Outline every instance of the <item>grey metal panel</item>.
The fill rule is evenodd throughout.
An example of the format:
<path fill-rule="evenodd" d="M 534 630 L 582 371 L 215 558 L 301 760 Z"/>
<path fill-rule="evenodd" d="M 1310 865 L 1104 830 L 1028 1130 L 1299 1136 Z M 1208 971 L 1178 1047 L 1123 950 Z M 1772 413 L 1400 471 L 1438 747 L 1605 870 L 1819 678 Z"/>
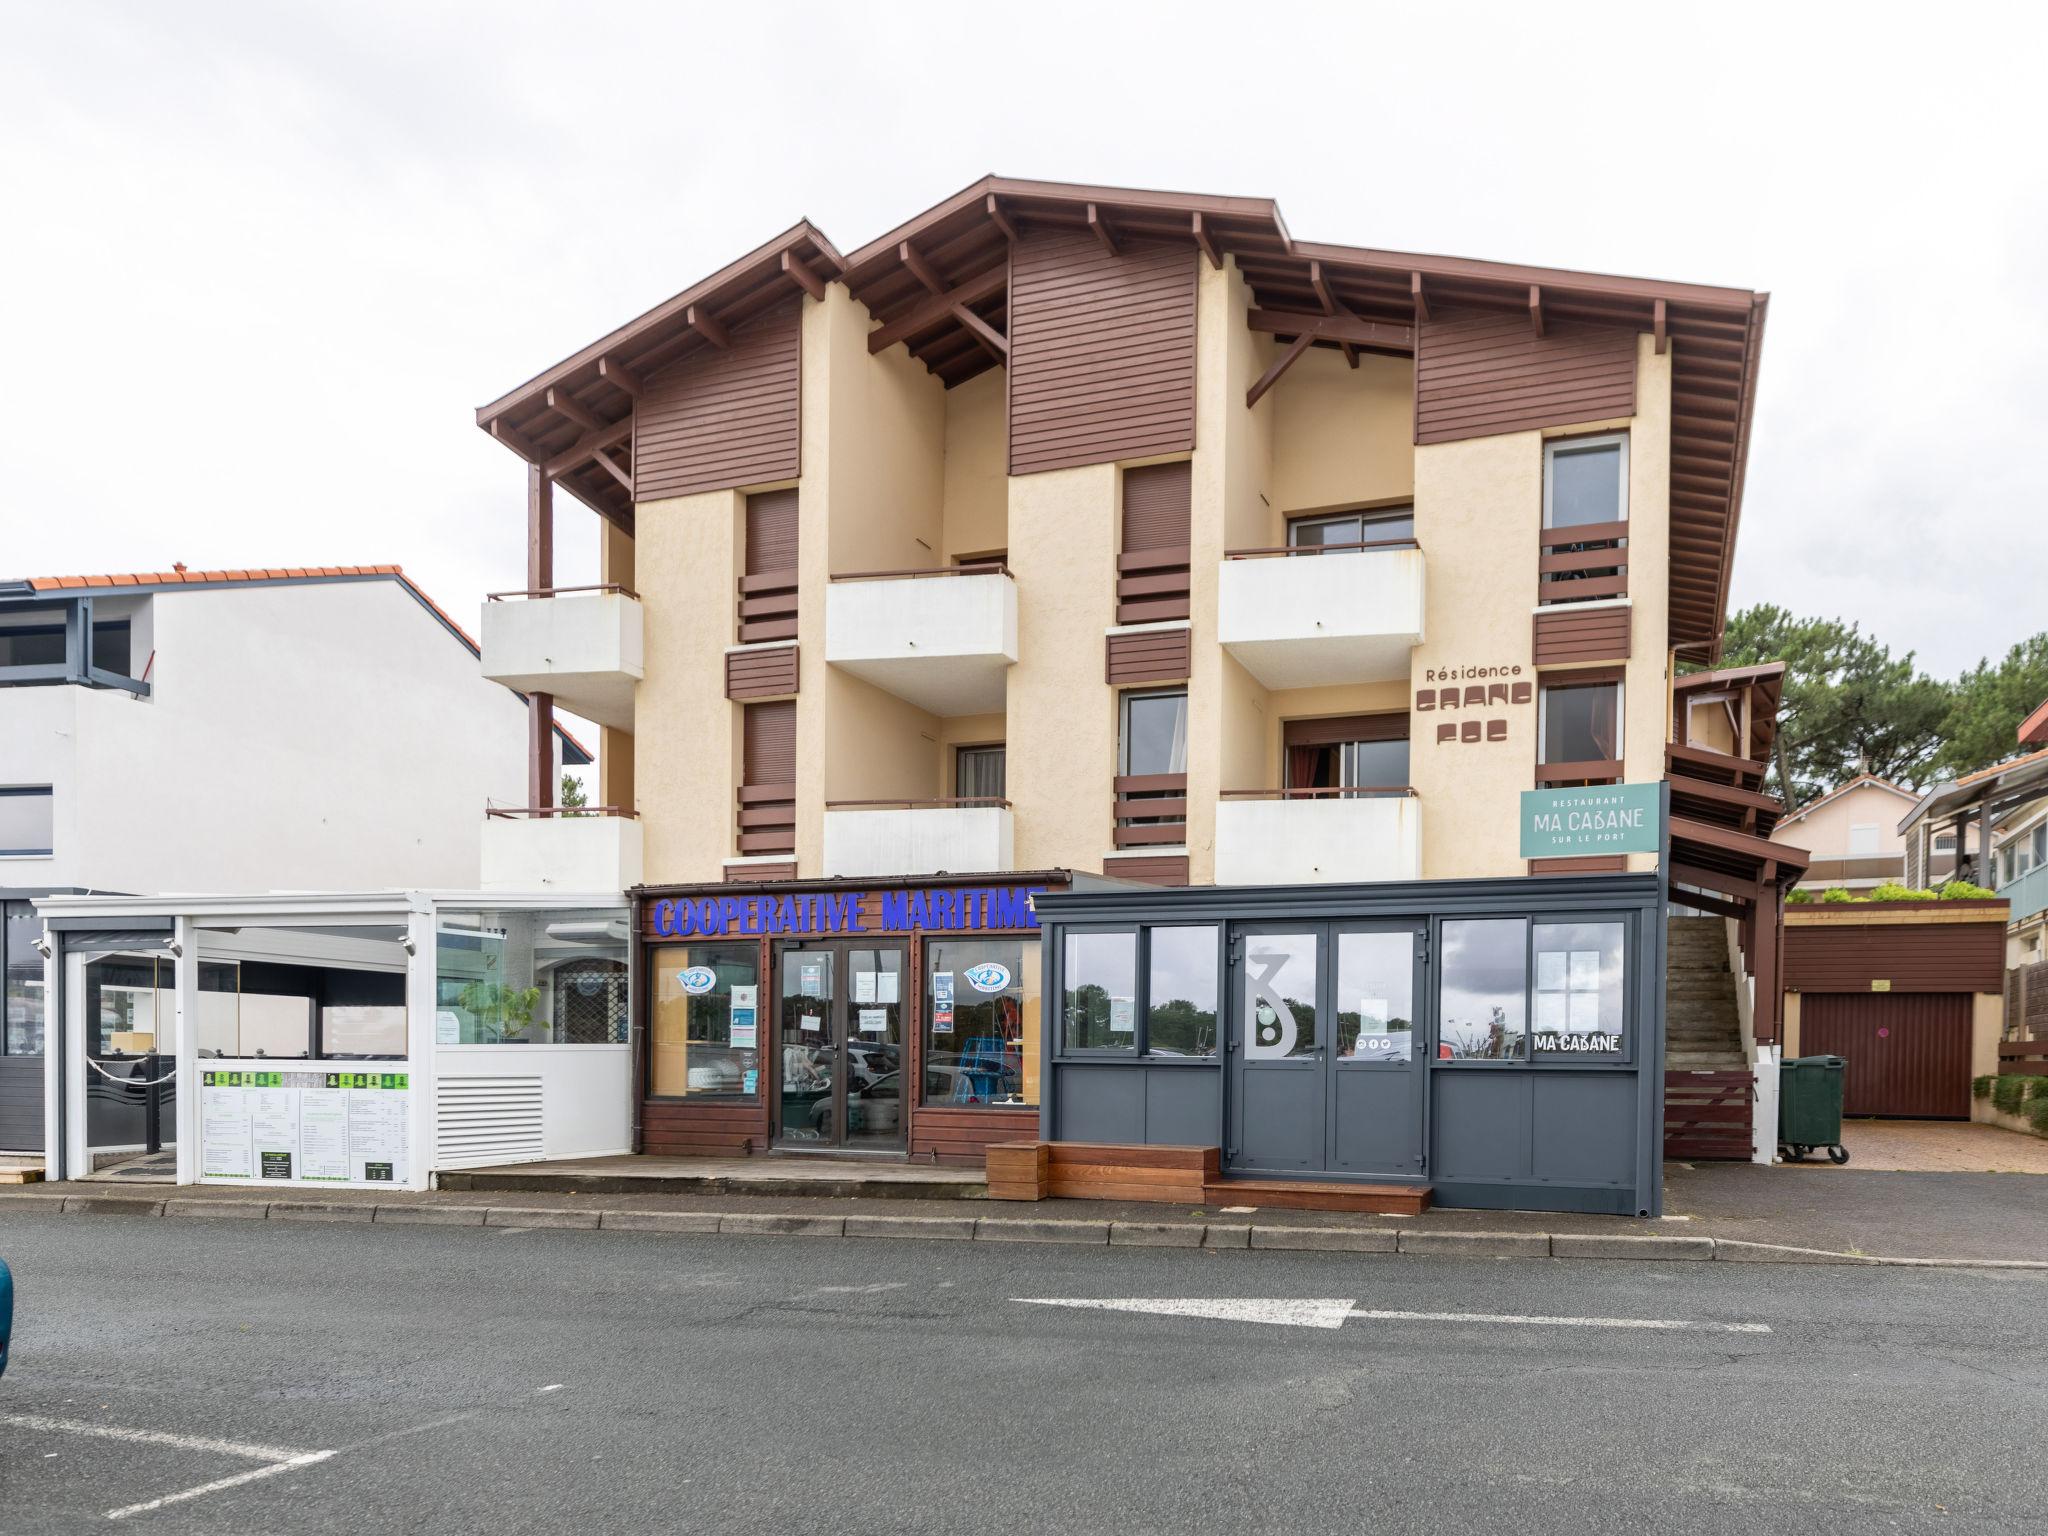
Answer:
<path fill-rule="evenodd" d="M 1434 1073 L 1434 1147 L 1430 1171 L 1437 1180 L 1480 1179 L 1526 1179 L 1531 1175 L 1530 1144 L 1531 1096 L 1528 1073 L 1484 1069 L 1440 1070 Z"/>
<path fill-rule="evenodd" d="M 1637 1084 L 1633 1073 L 1533 1074 L 1530 1080 L 1533 1099 L 1531 1174 L 1550 1182 L 1634 1186 L 1637 1143 L 1635 1127 Z"/>
<path fill-rule="evenodd" d="M 1324 1078 L 1319 1057 L 1298 1064 L 1257 1064 L 1240 1069 L 1237 1095 L 1238 1113 L 1231 1140 L 1237 1152 L 1231 1166 L 1248 1170 L 1319 1170 L 1323 1167 L 1324 1117 Z"/>
<path fill-rule="evenodd" d="M 1144 1141 L 1151 1145 L 1220 1146 L 1222 1134 L 1222 1073 L 1220 1067 L 1214 1070 L 1174 1067 L 1145 1070 Z"/>
<path fill-rule="evenodd" d="M 1334 1114 L 1331 1169 L 1347 1173 L 1413 1176 L 1420 1171 L 1415 1158 L 1422 1144 L 1418 1102 L 1412 1070 L 1351 1068 L 1338 1064 L 1333 1070 Z"/>
<path fill-rule="evenodd" d="M 41 1054 L 29 1055 L 0 1055 L 0 1151 L 40 1153 L 44 1150 L 44 1085 L 45 1059 Z"/>
<path fill-rule="evenodd" d="M 1056 1140 L 1121 1144 L 1142 1143 L 1145 1138 L 1145 1073 L 1131 1065 L 1064 1065 L 1056 1069 L 1057 1109 L 1054 1136 Z"/>
<path fill-rule="evenodd" d="M 1660 897 L 1660 876 L 1653 874 L 1536 876 L 1403 883 L 1127 889 L 1075 888 L 1034 897 L 1041 924 L 1105 921 L 1186 923 L 1205 920 L 1251 921 L 1386 916 L 1457 915 L 1463 912 L 1513 911 L 1540 914 L 1548 911 L 1635 906 L 1654 908 Z"/>

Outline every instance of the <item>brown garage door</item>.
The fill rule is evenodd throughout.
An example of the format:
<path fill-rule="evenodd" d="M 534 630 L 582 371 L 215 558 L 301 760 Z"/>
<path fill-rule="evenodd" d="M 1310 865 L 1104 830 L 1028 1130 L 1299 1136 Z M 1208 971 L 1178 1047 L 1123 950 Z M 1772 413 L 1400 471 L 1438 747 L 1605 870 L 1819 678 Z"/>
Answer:
<path fill-rule="evenodd" d="M 1801 1001 L 1799 1050 L 1802 1055 L 1834 1054 L 1846 1058 L 1844 1114 L 1853 1115 L 1967 1119 L 1970 1114 L 1972 999 L 1968 993 L 1808 994 Z"/>

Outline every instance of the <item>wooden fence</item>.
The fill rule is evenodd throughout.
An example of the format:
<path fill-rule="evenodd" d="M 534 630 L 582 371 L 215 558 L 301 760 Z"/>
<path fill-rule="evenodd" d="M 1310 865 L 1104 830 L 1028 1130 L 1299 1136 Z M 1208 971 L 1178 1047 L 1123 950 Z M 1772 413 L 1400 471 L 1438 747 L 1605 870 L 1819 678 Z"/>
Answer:
<path fill-rule="evenodd" d="M 1749 1071 L 1666 1071 L 1665 1080 L 1664 1152 L 1667 1159 L 1704 1160 L 1748 1160 L 1752 1155 L 1754 1080 Z"/>
<path fill-rule="evenodd" d="M 2048 960 L 2007 969 L 2004 976 L 2004 1021 L 2003 1036 L 2007 1041 L 2048 1040 Z"/>

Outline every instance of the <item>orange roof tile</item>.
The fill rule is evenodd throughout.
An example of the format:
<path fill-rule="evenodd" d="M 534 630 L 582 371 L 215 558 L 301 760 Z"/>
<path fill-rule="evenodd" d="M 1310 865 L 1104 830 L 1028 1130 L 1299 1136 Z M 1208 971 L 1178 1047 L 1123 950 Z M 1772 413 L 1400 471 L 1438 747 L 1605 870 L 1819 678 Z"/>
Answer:
<path fill-rule="evenodd" d="M 2043 749 L 1995 764 L 1959 778 L 1954 782 L 1958 785 L 1965 785 L 2038 760 L 2048 759 L 2048 747 Z"/>

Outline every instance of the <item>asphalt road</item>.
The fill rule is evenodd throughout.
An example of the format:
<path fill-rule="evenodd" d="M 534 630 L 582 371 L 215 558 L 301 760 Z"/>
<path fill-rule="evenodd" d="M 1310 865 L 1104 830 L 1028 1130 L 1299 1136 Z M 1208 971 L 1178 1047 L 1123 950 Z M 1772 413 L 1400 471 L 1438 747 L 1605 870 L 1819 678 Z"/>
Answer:
<path fill-rule="evenodd" d="M 2048 1382 L 2037 1340 L 2048 1276 L 2027 1273 L 1408 1257 L 249 1223 L 6 1215 L 0 1245 L 18 1275 L 17 1359 L 0 1385 L 0 1529 L 14 1536 L 125 1527 L 164 1532 L 937 1532 L 1682 1531 L 2040 1530 L 2048 1481 L 2037 1447 Z M 1325 1301 L 1316 1326 L 1026 1304 L 1016 1298 Z M 1680 1321 L 1698 1328 L 1344 1315 L 1343 1302 L 1370 1312 Z"/>

